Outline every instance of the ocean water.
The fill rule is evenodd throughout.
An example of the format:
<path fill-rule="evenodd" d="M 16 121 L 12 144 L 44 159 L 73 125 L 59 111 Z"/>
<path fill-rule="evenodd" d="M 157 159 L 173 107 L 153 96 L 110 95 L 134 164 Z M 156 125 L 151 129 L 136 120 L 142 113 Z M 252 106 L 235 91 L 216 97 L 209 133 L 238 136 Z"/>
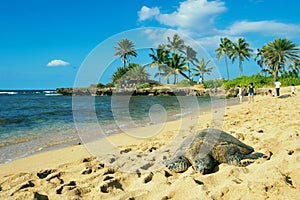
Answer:
<path fill-rule="evenodd" d="M 129 97 L 76 97 L 76 101 L 70 96 L 59 96 L 53 91 L 0 91 L 0 164 L 6 163 L 18 158 L 27 156 L 38 152 L 62 147 L 74 144 L 80 143 L 80 138 L 77 132 L 77 127 L 74 121 L 74 113 L 81 116 L 76 118 L 76 123 L 84 123 L 87 129 L 89 129 L 89 123 L 97 122 L 106 135 L 117 133 L 123 128 L 130 128 L 136 126 L 143 126 L 155 123 L 159 123 L 163 120 L 174 120 L 186 116 L 196 114 L 210 109 L 211 101 L 211 97 L 147 97 L 143 96 Z"/>

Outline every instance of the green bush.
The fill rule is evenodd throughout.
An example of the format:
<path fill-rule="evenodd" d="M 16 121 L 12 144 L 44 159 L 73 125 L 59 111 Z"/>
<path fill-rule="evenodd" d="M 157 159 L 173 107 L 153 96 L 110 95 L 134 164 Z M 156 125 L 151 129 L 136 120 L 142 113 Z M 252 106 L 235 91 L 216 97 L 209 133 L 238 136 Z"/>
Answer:
<path fill-rule="evenodd" d="M 106 88 L 110 88 L 114 87 L 114 83 L 107 83 L 104 87 Z"/>
<path fill-rule="evenodd" d="M 224 85 L 223 85 L 225 89 L 236 88 L 239 84 L 241 87 L 246 86 L 247 86 L 252 82 L 255 87 L 257 88 L 274 85 L 273 81 L 273 77 L 269 76 L 270 77 L 263 76 L 259 74 L 255 74 L 257 75 L 248 76 L 244 76 L 238 77 L 232 80 L 226 81 L 224 81 Z"/>
<path fill-rule="evenodd" d="M 247 86 L 252 82 L 256 88 L 260 88 L 269 86 L 273 87 L 274 85 L 274 81 L 273 76 L 263 76 L 259 74 L 255 74 L 257 75 L 248 76 L 244 76 L 238 77 L 232 80 L 226 81 L 224 81 L 223 87 L 226 89 L 235 88 L 239 85 L 242 87 L 246 85 Z M 299 77 L 296 75 L 284 74 L 277 78 L 281 82 L 282 86 L 290 86 L 291 84 L 300 85 L 300 77 Z"/>
<path fill-rule="evenodd" d="M 144 83 L 142 84 L 138 84 L 136 85 L 138 89 L 150 88 L 151 87 L 150 83 Z"/>
<path fill-rule="evenodd" d="M 195 85 L 195 83 L 196 82 L 187 80 L 183 80 L 178 83 L 176 83 L 176 86 L 185 87 L 187 87 Z"/>
<path fill-rule="evenodd" d="M 205 89 L 210 88 L 215 88 L 222 87 L 224 80 L 220 79 L 216 80 L 210 80 L 204 81 L 203 85 Z"/>

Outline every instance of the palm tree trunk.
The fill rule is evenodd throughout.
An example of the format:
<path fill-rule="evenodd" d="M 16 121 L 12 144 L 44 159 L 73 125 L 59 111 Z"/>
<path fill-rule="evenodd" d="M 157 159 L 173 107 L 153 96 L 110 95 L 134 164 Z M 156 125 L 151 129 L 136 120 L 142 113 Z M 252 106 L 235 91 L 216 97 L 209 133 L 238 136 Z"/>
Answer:
<path fill-rule="evenodd" d="M 175 72 L 174 75 L 174 84 L 176 84 L 177 76 Z"/>
<path fill-rule="evenodd" d="M 161 71 L 159 66 L 158 67 L 159 80 L 159 84 L 161 84 Z"/>
<path fill-rule="evenodd" d="M 190 68 L 190 64 L 188 62 L 188 69 L 189 67 L 188 71 L 188 75 L 189 79 L 188 78 L 189 82 L 191 79 L 191 75 L 190 77 L 191 72 Z"/>
<path fill-rule="evenodd" d="M 273 75 L 273 81 L 275 82 L 277 80 L 278 74 L 278 68 L 279 70 L 278 64 L 276 64 Z"/>
<path fill-rule="evenodd" d="M 178 72 L 187 79 L 190 80 L 190 77 L 189 77 L 184 73 L 181 71 Z"/>
<path fill-rule="evenodd" d="M 202 84 L 204 81 L 204 73 L 202 73 L 201 77 L 202 75 Z"/>
<path fill-rule="evenodd" d="M 243 70 L 242 61 L 243 60 L 239 59 L 239 64 L 240 76 L 243 76 Z"/>
<path fill-rule="evenodd" d="M 228 65 L 227 56 L 226 55 L 224 56 L 226 65 L 227 76 L 227 80 L 229 80 L 229 72 Z"/>

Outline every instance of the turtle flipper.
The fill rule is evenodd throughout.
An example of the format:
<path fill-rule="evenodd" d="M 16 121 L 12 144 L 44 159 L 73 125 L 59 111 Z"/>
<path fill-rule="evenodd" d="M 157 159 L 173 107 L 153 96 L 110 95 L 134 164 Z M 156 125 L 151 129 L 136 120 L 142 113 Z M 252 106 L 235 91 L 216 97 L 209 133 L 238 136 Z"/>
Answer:
<path fill-rule="evenodd" d="M 167 167 L 170 171 L 178 173 L 179 172 L 183 172 L 187 170 L 191 165 L 191 164 L 187 158 L 183 156 L 180 156 L 176 158 L 167 165 Z"/>
<path fill-rule="evenodd" d="M 237 154 L 239 153 L 232 155 L 226 157 L 226 160 L 228 164 L 239 166 L 241 162 L 242 159 L 241 154 Z"/>
<path fill-rule="evenodd" d="M 240 161 L 240 165 L 243 166 L 247 166 L 251 164 L 256 160 L 260 158 L 268 158 L 268 156 L 262 153 L 256 152 L 258 153 L 247 154 L 249 155 L 244 155 L 242 160 Z"/>
<path fill-rule="evenodd" d="M 222 159 L 220 163 L 227 163 L 231 165 L 240 166 L 240 163 L 244 156 L 237 147 L 231 144 L 227 145 L 223 145 L 222 147 L 222 150 L 224 157 L 221 156 Z"/>

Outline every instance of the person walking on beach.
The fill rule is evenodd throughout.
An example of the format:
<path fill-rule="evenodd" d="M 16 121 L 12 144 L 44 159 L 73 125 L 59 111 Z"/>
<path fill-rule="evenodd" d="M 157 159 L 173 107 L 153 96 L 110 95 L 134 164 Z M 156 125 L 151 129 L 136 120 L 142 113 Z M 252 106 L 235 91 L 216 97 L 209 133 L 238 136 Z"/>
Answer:
<path fill-rule="evenodd" d="M 242 103 L 242 97 L 243 99 L 242 94 L 242 87 L 241 89 L 240 85 L 238 85 L 238 92 L 237 96 L 239 100 L 239 103 Z"/>
<path fill-rule="evenodd" d="M 254 95 L 255 91 L 254 88 L 253 83 L 250 83 L 248 89 L 248 102 L 251 103 L 251 102 L 254 103 Z"/>
<path fill-rule="evenodd" d="M 276 96 L 279 97 L 280 95 L 280 90 L 281 82 L 279 82 L 276 78 L 275 84 L 276 92 Z"/>
<path fill-rule="evenodd" d="M 247 86 L 245 85 L 242 92 L 243 96 L 247 96 L 247 92 L 248 94 L 247 90 Z"/>
<path fill-rule="evenodd" d="M 296 96 L 295 91 L 295 85 L 293 84 L 291 84 L 291 94 L 292 98 L 294 96 Z"/>

